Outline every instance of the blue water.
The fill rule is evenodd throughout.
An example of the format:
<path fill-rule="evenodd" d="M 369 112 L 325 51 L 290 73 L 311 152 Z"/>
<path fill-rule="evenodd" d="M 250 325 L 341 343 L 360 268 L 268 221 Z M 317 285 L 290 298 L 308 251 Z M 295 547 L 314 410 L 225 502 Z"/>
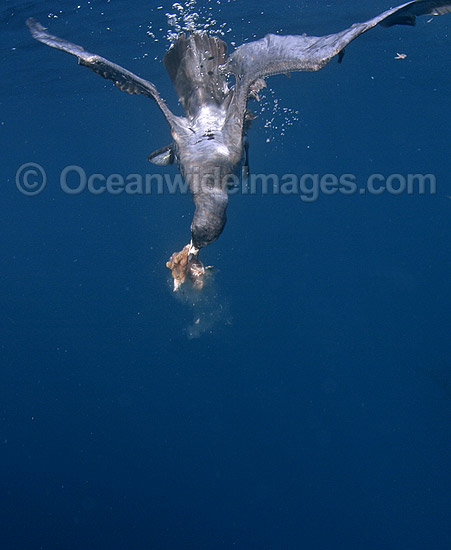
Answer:
<path fill-rule="evenodd" d="M 230 198 L 227 227 L 218 241 L 202 252 L 202 260 L 216 268 L 202 300 L 173 295 L 166 259 L 188 242 L 193 205 L 187 195 L 63 194 L 58 181 L 65 166 L 78 165 L 88 174 L 177 173 L 148 163 L 145 156 L 170 142 L 169 128 L 152 100 L 129 96 L 76 63 L 76 59 L 31 40 L 23 22 L 34 16 L 54 32 L 153 81 L 176 113 L 182 113 L 161 61 L 168 46 L 168 14 L 179 13 L 170 2 L 65 2 L 3 2 L 1 10 L 0 146 L 2 153 L 1 220 L 0 543 L 1 549 L 272 549 L 446 549 L 450 539 L 450 229 L 450 17 L 421 18 L 416 28 L 375 29 L 348 46 L 342 65 L 334 60 L 319 72 L 272 77 L 269 82 L 249 135 L 252 173 L 354 174 L 361 189 L 370 174 L 434 174 L 436 194 L 334 194 L 309 202 L 292 195 L 235 195 Z M 283 3 L 271 1 L 198 2 L 182 14 L 199 13 L 198 25 L 215 19 L 229 45 L 272 32 L 320 34 L 336 32 L 385 10 L 389 1 Z M 27 198 L 16 189 L 15 175 L 22 163 L 37 162 L 47 171 L 47 188 L 39 195 Z"/>

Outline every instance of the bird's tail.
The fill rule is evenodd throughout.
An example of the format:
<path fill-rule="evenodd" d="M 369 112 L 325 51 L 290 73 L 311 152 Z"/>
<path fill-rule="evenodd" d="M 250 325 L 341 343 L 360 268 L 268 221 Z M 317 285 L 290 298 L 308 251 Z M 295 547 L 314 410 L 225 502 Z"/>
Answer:
<path fill-rule="evenodd" d="M 226 97 L 229 91 L 225 77 L 217 67 L 225 63 L 227 54 L 227 46 L 223 41 L 216 37 L 209 36 L 205 32 L 188 35 L 181 34 L 177 40 L 164 57 L 164 64 L 172 81 L 181 103 L 188 115 L 194 116 L 200 107 L 213 103 L 220 105 Z"/>

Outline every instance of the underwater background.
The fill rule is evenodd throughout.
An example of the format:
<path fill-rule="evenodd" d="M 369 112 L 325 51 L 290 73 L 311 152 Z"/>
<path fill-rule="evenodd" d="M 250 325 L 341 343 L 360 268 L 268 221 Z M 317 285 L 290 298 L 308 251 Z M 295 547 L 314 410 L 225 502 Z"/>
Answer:
<path fill-rule="evenodd" d="M 149 165 L 146 155 L 172 141 L 167 124 L 153 101 L 124 93 L 76 63 L 77 59 L 33 41 L 24 23 L 32 15 L 51 31 L 152 81 L 177 115 L 183 113 L 161 60 L 179 30 L 213 30 L 232 47 L 269 33 L 321 35 L 336 32 L 388 9 L 389 0 L 278 2 L 274 0 L 199 1 L 5 1 L 0 8 L 0 83 L 1 217 L 0 465 L 0 545 L 2 549 L 273 549 L 446 549 L 450 539 L 450 229 L 450 16 L 419 19 L 416 27 L 375 28 L 348 46 L 342 65 L 334 60 L 319 72 L 275 76 L 250 109 L 258 115 L 249 132 L 250 172 L 265 174 L 353 174 L 361 190 L 371 174 L 433 174 L 437 192 L 320 194 L 315 201 L 284 193 L 233 194 L 230 198 L 227 225 L 219 240 L 202 252 L 201 259 L 215 268 L 203 295 L 173 293 L 166 259 L 188 242 L 193 203 L 187 194 L 63 193 L 59 177 L 66 167 L 76 165 L 87 174 L 177 174 L 177 168 Z M 16 172 L 31 161 L 46 170 L 47 188 L 34 196 L 24 196 L 16 185 Z"/>

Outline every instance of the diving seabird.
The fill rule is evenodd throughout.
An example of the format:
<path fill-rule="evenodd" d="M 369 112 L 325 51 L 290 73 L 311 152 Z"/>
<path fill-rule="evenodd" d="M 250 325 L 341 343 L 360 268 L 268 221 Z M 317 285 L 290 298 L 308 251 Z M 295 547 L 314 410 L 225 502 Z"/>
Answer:
<path fill-rule="evenodd" d="M 415 0 L 391 9 L 363 23 L 358 23 L 341 32 L 319 37 L 300 35 L 283 36 L 268 34 L 264 38 L 241 45 L 228 57 L 227 46 L 223 41 L 204 32 L 195 32 L 188 36 L 181 34 L 164 56 L 164 62 L 186 116 L 175 116 L 160 96 L 154 84 L 99 56 L 88 52 L 79 46 L 49 34 L 41 24 L 30 17 L 26 23 L 33 37 L 38 41 L 77 56 L 79 65 L 84 65 L 106 79 L 112 80 L 117 87 L 131 94 L 142 94 L 155 100 L 170 126 L 173 142 L 148 156 L 150 161 L 162 165 L 177 162 L 182 175 L 189 186 L 195 205 L 195 211 L 191 226 L 191 241 L 179 252 L 173 254 L 167 265 L 172 271 L 176 291 L 187 277 L 197 289 L 203 287 L 205 269 L 198 257 L 199 251 L 219 237 L 226 222 L 226 210 L 228 201 L 227 184 L 240 166 L 246 144 L 246 133 L 252 116 L 247 109 L 247 101 L 265 85 L 264 78 L 272 75 L 297 71 L 315 71 L 321 69 L 335 56 L 341 61 L 345 47 L 358 36 L 377 25 L 388 27 L 395 25 L 415 25 L 417 15 L 440 15 L 451 13 L 451 1 Z M 226 79 L 230 75 L 234 76 L 235 84 L 230 88 Z"/>

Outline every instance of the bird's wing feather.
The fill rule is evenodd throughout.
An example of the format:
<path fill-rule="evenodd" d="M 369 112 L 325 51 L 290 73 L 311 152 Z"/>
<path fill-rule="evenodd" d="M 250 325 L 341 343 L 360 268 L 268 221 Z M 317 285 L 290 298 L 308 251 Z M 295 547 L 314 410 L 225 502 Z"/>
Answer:
<path fill-rule="evenodd" d="M 227 60 L 226 71 L 234 74 L 247 83 L 251 83 L 259 78 L 294 71 L 315 71 L 320 69 L 328 63 L 333 57 L 341 52 L 350 42 L 363 33 L 377 25 L 388 26 L 403 24 L 413 25 L 417 15 L 442 15 L 451 12 L 451 1 L 435 0 L 416 0 L 388 10 L 381 14 L 365 22 L 354 24 L 349 28 L 338 33 L 319 37 L 301 35 L 281 36 L 269 34 L 263 39 L 244 44 L 237 48 Z"/>
<path fill-rule="evenodd" d="M 33 37 L 37 40 L 51 47 L 62 50 L 77 57 L 79 64 L 87 67 L 104 78 L 112 81 L 118 88 L 131 94 L 141 94 L 155 100 L 171 126 L 176 118 L 168 108 L 164 101 L 159 94 L 154 84 L 137 76 L 131 72 L 112 62 L 98 55 L 90 53 L 80 46 L 69 42 L 63 39 L 48 34 L 43 26 L 33 18 L 29 18 L 26 23 Z"/>

